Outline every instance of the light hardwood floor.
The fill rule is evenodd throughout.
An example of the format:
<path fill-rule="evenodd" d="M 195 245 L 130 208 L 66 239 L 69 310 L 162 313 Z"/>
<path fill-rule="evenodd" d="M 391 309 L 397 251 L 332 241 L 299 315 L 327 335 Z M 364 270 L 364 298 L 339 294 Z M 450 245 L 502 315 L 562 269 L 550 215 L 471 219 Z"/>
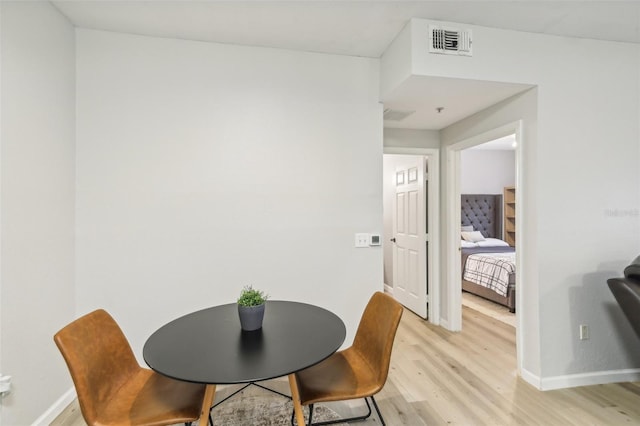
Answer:
<path fill-rule="evenodd" d="M 516 327 L 516 320 L 515 313 L 511 313 L 508 308 L 491 301 L 464 291 L 462 293 L 462 305 L 482 313 L 490 317 L 498 320 L 506 324 Z"/>
<path fill-rule="evenodd" d="M 516 375 L 515 332 L 513 327 L 467 307 L 463 307 L 463 332 L 453 333 L 429 324 L 406 309 L 396 337 L 388 381 L 376 398 L 388 425 L 583 425 L 640 425 L 640 382 L 591 386 L 544 392 L 538 391 Z M 77 405 L 73 405 L 52 425 L 61 426 L 84 426 Z M 331 408 L 343 415 L 359 409 L 360 402 L 334 403 Z M 380 424 L 376 418 L 357 424 Z"/>

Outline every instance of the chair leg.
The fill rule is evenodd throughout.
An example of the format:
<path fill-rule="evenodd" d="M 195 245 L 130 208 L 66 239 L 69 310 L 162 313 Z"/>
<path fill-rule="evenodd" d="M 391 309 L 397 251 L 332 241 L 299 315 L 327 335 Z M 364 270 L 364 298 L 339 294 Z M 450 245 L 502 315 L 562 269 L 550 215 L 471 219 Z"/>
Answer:
<path fill-rule="evenodd" d="M 210 413 L 208 419 L 209 423 L 208 424 L 212 426 L 213 426 L 213 421 Z M 185 426 L 192 426 L 192 422 L 187 422 L 186 421 Z"/>
<path fill-rule="evenodd" d="M 371 416 L 372 412 L 371 407 L 367 398 L 363 398 L 367 406 L 368 411 L 366 415 L 362 415 L 349 418 L 332 420 L 318 422 L 312 424 L 310 420 L 309 426 L 317 426 L 334 424 L 343 423 L 355 422 L 365 420 Z"/>
<path fill-rule="evenodd" d="M 386 425 L 383 418 L 378 406 L 375 400 L 373 395 L 370 397 L 373 403 L 374 407 L 381 422 L 382 426 L 386 426 Z"/>
<path fill-rule="evenodd" d="M 313 414 L 313 410 L 314 404 L 310 404 L 309 407 L 309 425 L 311 425 L 312 418 Z M 291 425 L 293 426 L 295 425 L 294 421 L 295 417 L 295 410 L 293 410 L 291 417 Z M 305 426 L 307 425 L 302 425 Z"/>
<path fill-rule="evenodd" d="M 314 408 L 314 404 L 310 404 L 309 407 L 309 418 L 308 425 L 311 426 L 312 424 L 313 412 Z"/>
<path fill-rule="evenodd" d="M 314 404 L 309 404 L 309 419 L 308 426 L 318 426 L 329 425 L 333 424 L 355 422 L 365 420 L 371 416 L 372 412 L 371 406 L 369 403 L 368 398 L 370 398 L 373 404 L 377 414 L 382 426 L 386 426 L 386 424 L 375 399 L 373 395 L 369 397 L 365 397 L 364 400 L 367 406 L 367 413 L 364 415 L 356 416 L 349 418 L 340 419 L 324 421 L 313 423 L 312 420 L 313 418 Z M 291 425 L 294 425 L 294 417 L 295 413 L 292 413 L 291 421 Z"/>

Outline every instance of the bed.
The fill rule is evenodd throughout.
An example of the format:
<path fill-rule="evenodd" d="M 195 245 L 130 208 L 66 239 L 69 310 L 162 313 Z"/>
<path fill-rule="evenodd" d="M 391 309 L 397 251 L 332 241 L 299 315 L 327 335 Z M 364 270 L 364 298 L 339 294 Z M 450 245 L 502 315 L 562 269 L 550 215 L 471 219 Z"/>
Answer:
<path fill-rule="evenodd" d="M 511 312 L 515 312 L 515 248 L 510 246 L 502 240 L 502 194 L 462 194 L 461 199 L 461 225 L 463 234 L 461 254 L 462 290 L 468 292 L 508 307 Z"/>

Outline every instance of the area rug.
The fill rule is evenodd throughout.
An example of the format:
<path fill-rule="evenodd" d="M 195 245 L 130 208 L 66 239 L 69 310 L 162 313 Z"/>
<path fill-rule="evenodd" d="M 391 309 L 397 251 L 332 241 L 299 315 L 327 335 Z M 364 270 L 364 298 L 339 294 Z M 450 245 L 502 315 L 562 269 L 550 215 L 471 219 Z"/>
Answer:
<path fill-rule="evenodd" d="M 235 426 L 265 426 L 290 425 L 293 408 L 291 400 L 255 386 L 250 386 L 217 406 L 212 411 L 212 417 L 214 425 Z M 322 421 L 340 419 L 339 415 L 330 409 L 319 404 L 314 407 L 314 421 Z M 308 417 L 308 411 L 305 406 L 305 421 Z"/>

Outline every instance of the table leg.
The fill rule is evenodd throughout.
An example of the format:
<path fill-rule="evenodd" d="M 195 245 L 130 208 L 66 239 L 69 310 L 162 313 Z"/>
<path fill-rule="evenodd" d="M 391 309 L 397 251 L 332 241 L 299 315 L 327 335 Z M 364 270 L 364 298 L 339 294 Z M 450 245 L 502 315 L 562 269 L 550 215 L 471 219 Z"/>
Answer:
<path fill-rule="evenodd" d="M 295 415 L 298 426 L 304 426 L 305 424 L 304 416 L 300 399 L 299 392 L 296 379 L 295 378 L 295 374 L 289 374 L 288 376 Z"/>
<path fill-rule="evenodd" d="M 210 410 L 213 404 L 214 396 L 215 398 L 216 385 L 210 384 L 206 386 L 205 393 L 201 410 L 201 414 L 199 420 L 199 426 L 207 426 L 209 422 L 209 416 Z"/>

